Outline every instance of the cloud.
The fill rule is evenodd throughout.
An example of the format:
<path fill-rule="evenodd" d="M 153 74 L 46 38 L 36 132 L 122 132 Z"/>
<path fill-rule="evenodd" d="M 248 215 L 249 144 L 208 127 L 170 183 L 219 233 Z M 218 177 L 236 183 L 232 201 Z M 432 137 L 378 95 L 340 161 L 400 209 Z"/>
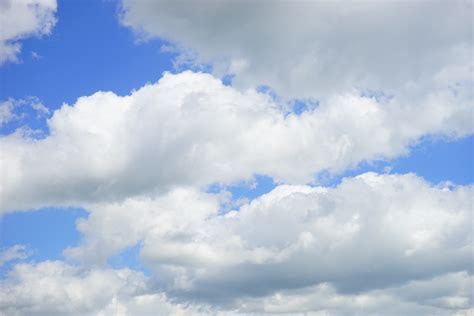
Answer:
<path fill-rule="evenodd" d="M 256 312 L 263 314 L 293 315 L 297 314 L 320 315 L 391 315 L 395 316 L 402 315 L 412 316 L 419 315 L 469 315 L 473 312 L 468 302 L 472 301 L 470 290 L 470 275 L 462 272 L 448 274 L 426 280 L 410 282 L 403 286 L 371 291 L 363 293 L 351 294 L 339 294 L 329 283 L 297 290 L 284 290 L 263 298 L 242 300 L 245 307 L 240 311 L 244 314 Z M 403 294 L 404 291 L 409 291 L 409 295 Z M 412 293 L 418 291 L 418 296 Z"/>
<path fill-rule="evenodd" d="M 10 98 L 4 101 L 0 102 L 0 127 L 1 127 L 8 123 L 21 121 L 28 116 L 27 112 L 32 110 L 37 117 L 44 117 L 50 114 L 50 110 L 44 105 L 41 102 L 37 97 L 28 97 L 23 99 L 16 99 Z"/>
<path fill-rule="evenodd" d="M 284 311 L 291 312 L 334 310 L 336 315 L 351 314 L 355 307 L 377 313 L 393 303 L 393 316 L 409 309 L 414 316 L 417 311 L 461 311 L 469 308 L 472 301 L 468 286 L 472 271 L 471 218 L 472 186 L 447 187 L 430 185 L 413 174 L 397 175 L 367 173 L 353 178 L 347 178 L 337 187 L 315 187 L 296 185 L 280 185 L 269 193 L 241 206 L 239 210 L 222 214 L 219 206 L 223 198 L 220 194 L 201 193 L 191 188 L 181 188 L 161 196 L 132 198 L 120 203 L 101 203 L 89 206 L 90 216 L 78 223 L 78 229 L 83 235 L 82 244 L 64 251 L 67 257 L 89 265 L 105 264 L 106 259 L 135 244 L 140 244 L 140 259 L 154 272 L 149 288 L 184 302 L 208 305 L 223 309 L 258 312 Z M 275 303 L 277 295 L 288 296 Z M 345 304 L 338 305 L 339 297 Z"/>
<path fill-rule="evenodd" d="M 469 295 L 469 276 L 465 273 L 454 273 L 418 282 L 412 282 L 404 286 L 356 294 L 339 294 L 329 283 L 297 290 L 286 290 L 261 298 L 246 298 L 241 300 L 241 309 L 225 310 L 201 304 L 182 304 L 171 300 L 163 293 L 148 293 L 146 280 L 141 273 L 126 269 L 77 268 L 59 261 L 47 261 L 36 264 L 23 264 L 15 266 L 4 281 L 0 290 L 0 311 L 10 315 L 170 315 L 260 315 L 264 314 L 287 315 L 355 315 L 404 315 L 468 315 L 473 310 L 466 306 L 466 299 Z M 399 291 L 419 292 L 424 299 L 431 298 L 430 304 L 421 304 L 404 299 L 406 294 L 398 295 Z"/>
<path fill-rule="evenodd" d="M 6 263 L 15 260 L 20 260 L 25 259 L 29 257 L 30 253 L 25 245 L 15 245 L 1 251 L 0 252 L 0 267 L 1 267 Z"/>
<path fill-rule="evenodd" d="M 48 134 L 39 139 L 22 127 L 0 138 L 1 213 L 48 207 L 75 206 L 85 208 L 90 215 L 76 222 L 82 241 L 64 249 L 65 260 L 11 265 L 0 286 L 0 313 L 11 315 L 239 315 L 307 313 L 317 315 L 467 315 L 472 312 L 472 186 L 433 185 L 413 174 L 398 175 L 369 173 L 347 178 L 335 187 L 314 186 L 319 172 L 340 173 L 361 163 L 403 156 L 424 137 L 460 138 L 473 134 L 472 115 L 473 106 L 471 1 L 395 3 L 387 0 L 375 6 L 367 2 L 238 2 L 193 1 L 187 2 L 122 0 L 120 21 L 143 39 L 159 37 L 169 41 L 161 50 L 179 54 L 174 63 L 189 66 L 212 65 L 213 75 L 187 71 L 177 74 L 165 73 L 157 83 L 148 84 L 125 96 L 100 91 L 57 109 L 47 121 Z M 0 1 L 0 64 L 18 60 L 22 38 L 49 34 L 55 24 L 56 1 Z M 25 123 L 28 113 L 46 118 L 51 113 L 36 97 L 21 100 L 9 99 L 0 103 L 0 125 Z M 225 187 L 241 181 L 251 182 L 258 175 L 272 177 L 277 187 L 256 199 L 235 201 Z M 107 260 L 132 247 L 139 247 L 139 260 L 150 272 L 149 277 L 135 270 L 110 268 Z M 15 259 L 26 259 L 28 250 L 18 244 L 0 253 L 0 265 Z M 232 86 L 225 86 L 217 77 L 232 76 Z M 221 192 L 206 192 L 217 184 Z M 303 110 L 291 110 L 301 104 Z"/>
<path fill-rule="evenodd" d="M 0 0 L 0 19 L 1 23 L 0 32 L 0 65 L 9 62 L 18 62 L 18 55 L 21 50 L 21 45 L 20 40 L 33 36 L 40 37 L 45 35 L 49 35 L 56 22 L 55 14 L 57 7 L 56 0 L 22 0 L 18 1 L 12 0 Z"/>
<path fill-rule="evenodd" d="M 97 268 L 87 269 L 75 267 L 59 261 L 45 261 L 37 264 L 18 264 L 9 273 L 0 288 L 0 310 L 9 315 L 148 315 L 199 315 L 198 311 L 189 309 L 183 306 L 169 302 L 164 294 L 147 294 L 146 289 L 145 278 L 141 273 L 127 269 L 101 269 Z"/>
<path fill-rule="evenodd" d="M 327 171 L 338 173 L 363 161 L 394 158 L 408 153 L 410 147 L 422 137 L 433 135 L 452 137 L 461 137 L 472 133 L 470 92 L 469 85 L 459 86 L 455 92 L 449 87 L 431 94 L 415 104 L 401 103 L 395 98 L 379 101 L 373 97 L 365 97 L 355 93 L 338 95 L 299 115 L 287 111 L 287 106 L 265 94 L 250 90 L 243 92 L 224 85 L 209 74 L 187 72 L 175 75 L 166 73 L 158 83 L 147 85 L 127 96 L 118 96 L 110 92 L 98 92 L 91 96 L 79 98 L 73 106 L 65 105 L 48 120 L 50 136 L 39 140 L 26 137 L 19 132 L 0 138 L 2 177 L 1 205 L 4 211 L 62 205 L 78 205 L 99 201 L 119 201 L 131 196 L 167 191 L 177 186 L 194 186 L 202 189 L 213 183 L 227 184 L 251 178 L 256 174 L 269 175 L 281 183 L 310 183 L 318 172 Z"/>
<path fill-rule="evenodd" d="M 319 98 L 353 89 L 380 91 L 399 97 L 408 97 L 429 92 L 433 87 L 432 79 L 442 72 L 453 67 L 468 69 L 472 72 L 472 1 L 413 1 L 401 3 L 392 1 L 379 1 L 376 5 L 366 1 L 302 1 L 298 2 L 274 1 L 224 3 L 217 1 L 189 1 L 185 2 L 122 0 L 121 24 L 133 29 L 139 38 L 147 39 L 158 37 L 169 41 L 181 53 L 176 63 L 211 64 L 216 75 L 234 74 L 233 85 L 244 88 L 267 84 L 281 95 L 296 98 L 314 97 Z"/>

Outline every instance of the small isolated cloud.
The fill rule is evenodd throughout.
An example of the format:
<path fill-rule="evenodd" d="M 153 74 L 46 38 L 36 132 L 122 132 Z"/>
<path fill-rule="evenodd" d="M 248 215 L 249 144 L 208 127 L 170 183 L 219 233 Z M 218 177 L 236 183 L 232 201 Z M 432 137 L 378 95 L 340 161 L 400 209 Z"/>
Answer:
<path fill-rule="evenodd" d="M 30 116 L 29 111 L 33 111 L 35 117 L 40 118 L 45 117 L 50 114 L 50 110 L 36 97 L 29 97 L 22 99 L 16 99 L 10 98 L 5 101 L 0 102 L 0 127 L 8 123 L 21 121 L 25 119 Z"/>
<path fill-rule="evenodd" d="M 0 251 L 0 267 L 4 265 L 6 263 L 15 260 L 20 260 L 28 258 L 30 256 L 30 252 L 26 246 L 24 245 L 15 245 L 11 247 Z"/>
<path fill-rule="evenodd" d="M 38 37 L 49 35 L 56 22 L 55 14 L 57 7 L 56 0 L 0 0 L 0 65 L 9 62 L 18 62 L 18 55 L 21 50 L 21 45 L 20 41 L 25 38 L 34 36 Z"/>
<path fill-rule="evenodd" d="M 35 51 L 31 51 L 31 58 L 34 60 L 38 60 L 42 58 L 43 57 L 36 52 Z"/>

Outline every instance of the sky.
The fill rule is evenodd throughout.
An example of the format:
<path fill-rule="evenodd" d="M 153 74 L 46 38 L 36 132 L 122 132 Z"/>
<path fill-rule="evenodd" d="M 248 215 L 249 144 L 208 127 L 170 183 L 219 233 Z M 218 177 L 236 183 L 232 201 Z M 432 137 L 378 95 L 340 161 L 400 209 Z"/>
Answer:
<path fill-rule="evenodd" d="M 472 1 L 396 1 L 364 2 L 205 1 L 87 0 L 0 0 L 0 315 L 381 315 L 471 315 L 474 296 L 472 285 L 472 205 L 474 171 L 473 32 Z"/>

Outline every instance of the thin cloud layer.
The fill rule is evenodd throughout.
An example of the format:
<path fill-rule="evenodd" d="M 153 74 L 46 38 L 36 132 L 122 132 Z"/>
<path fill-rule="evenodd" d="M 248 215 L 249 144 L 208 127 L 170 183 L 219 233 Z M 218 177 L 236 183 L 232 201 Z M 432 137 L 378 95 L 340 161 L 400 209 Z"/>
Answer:
<path fill-rule="evenodd" d="M 38 37 L 50 34 L 52 29 L 56 23 L 56 19 L 55 15 L 57 7 L 56 0 L 0 0 L 0 65 L 9 62 L 17 62 L 19 54 L 21 50 L 21 45 L 20 40 L 25 38 L 34 36 Z"/>
<path fill-rule="evenodd" d="M 285 105 L 272 100 L 268 95 L 250 90 L 243 92 L 227 86 L 208 74 L 184 72 L 176 75 L 165 74 L 158 83 L 147 85 L 128 96 L 121 97 L 109 92 L 99 92 L 91 96 L 79 98 L 73 106 L 65 105 L 54 113 L 48 123 L 50 135 L 40 141 L 26 137 L 20 131 L 0 139 L 2 171 L 2 183 L 1 204 L 3 211 L 61 205 L 81 205 L 85 202 L 122 200 L 127 197 L 153 192 L 164 192 L 175 186 L 194 186 L 202 188 L 214 183 L 227 184 L 251 178 L 256 174 L 269 175 L 279 182 L 296 183 L 310 183 L 318 172 L 327 171 L 338 173 L 363 161 L 394 158 L 408 153 L 410 147 L 422 137 L 433 135 L 452 137 L 461 137 L 472 133 L 470 91 L 468 83 L 453 89 L 448 87 L 432 93 L 415 104 L 401 103 L 395 98 L 383 100 L 352 94 L 338 95 L 299 115 L 287 111 Z"/>

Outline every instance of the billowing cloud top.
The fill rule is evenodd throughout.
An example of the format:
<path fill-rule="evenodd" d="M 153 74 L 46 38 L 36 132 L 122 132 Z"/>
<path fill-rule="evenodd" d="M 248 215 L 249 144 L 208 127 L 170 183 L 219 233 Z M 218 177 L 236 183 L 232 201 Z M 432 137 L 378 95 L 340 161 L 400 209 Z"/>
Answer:
<path fill-rule="evenodd" d="M 395 98 L 385 102 L 355 94 L 336 95 L 316 108 L 297 115 L 288 111 L 265 94 L 252 91 L 240 92 L 207 74 L 185 72 L 177 75 L 167 74 L 157 83 L 146 86 L 123 98 L 110 92 L 99 92 L 91 96 L 79 98 L 74 106 L 65 105 L 53 115 L 49 122 L 50 135 L 40 140 L 26 138 L 19 132 L 0 139 L 2 154 L 0 158 L 3 169 L 1 204 L 3 211 L 59 205 L 80 205 L 84 202 L 122 199 L 130 196 L 159 191 L 163 192 L 177 185 L 190 185 L 203 188 L 214 183 L 227 184 L 251 178 L 257 174 L 269 175 L 279 182 L 296 183 L 310 183 L 316 173 L 326 170 L 337 172 L 361 162 L 381 158 L 393 158 L 405 153 L 421 136 L 437 134 L 459 137 L 473 132 L 470 117 L 472 107 L 466 95 L 470 93 L 460 86 L 457 93 L 447 88 L 434 92 L 416 104 L 402 104 Z"/>

